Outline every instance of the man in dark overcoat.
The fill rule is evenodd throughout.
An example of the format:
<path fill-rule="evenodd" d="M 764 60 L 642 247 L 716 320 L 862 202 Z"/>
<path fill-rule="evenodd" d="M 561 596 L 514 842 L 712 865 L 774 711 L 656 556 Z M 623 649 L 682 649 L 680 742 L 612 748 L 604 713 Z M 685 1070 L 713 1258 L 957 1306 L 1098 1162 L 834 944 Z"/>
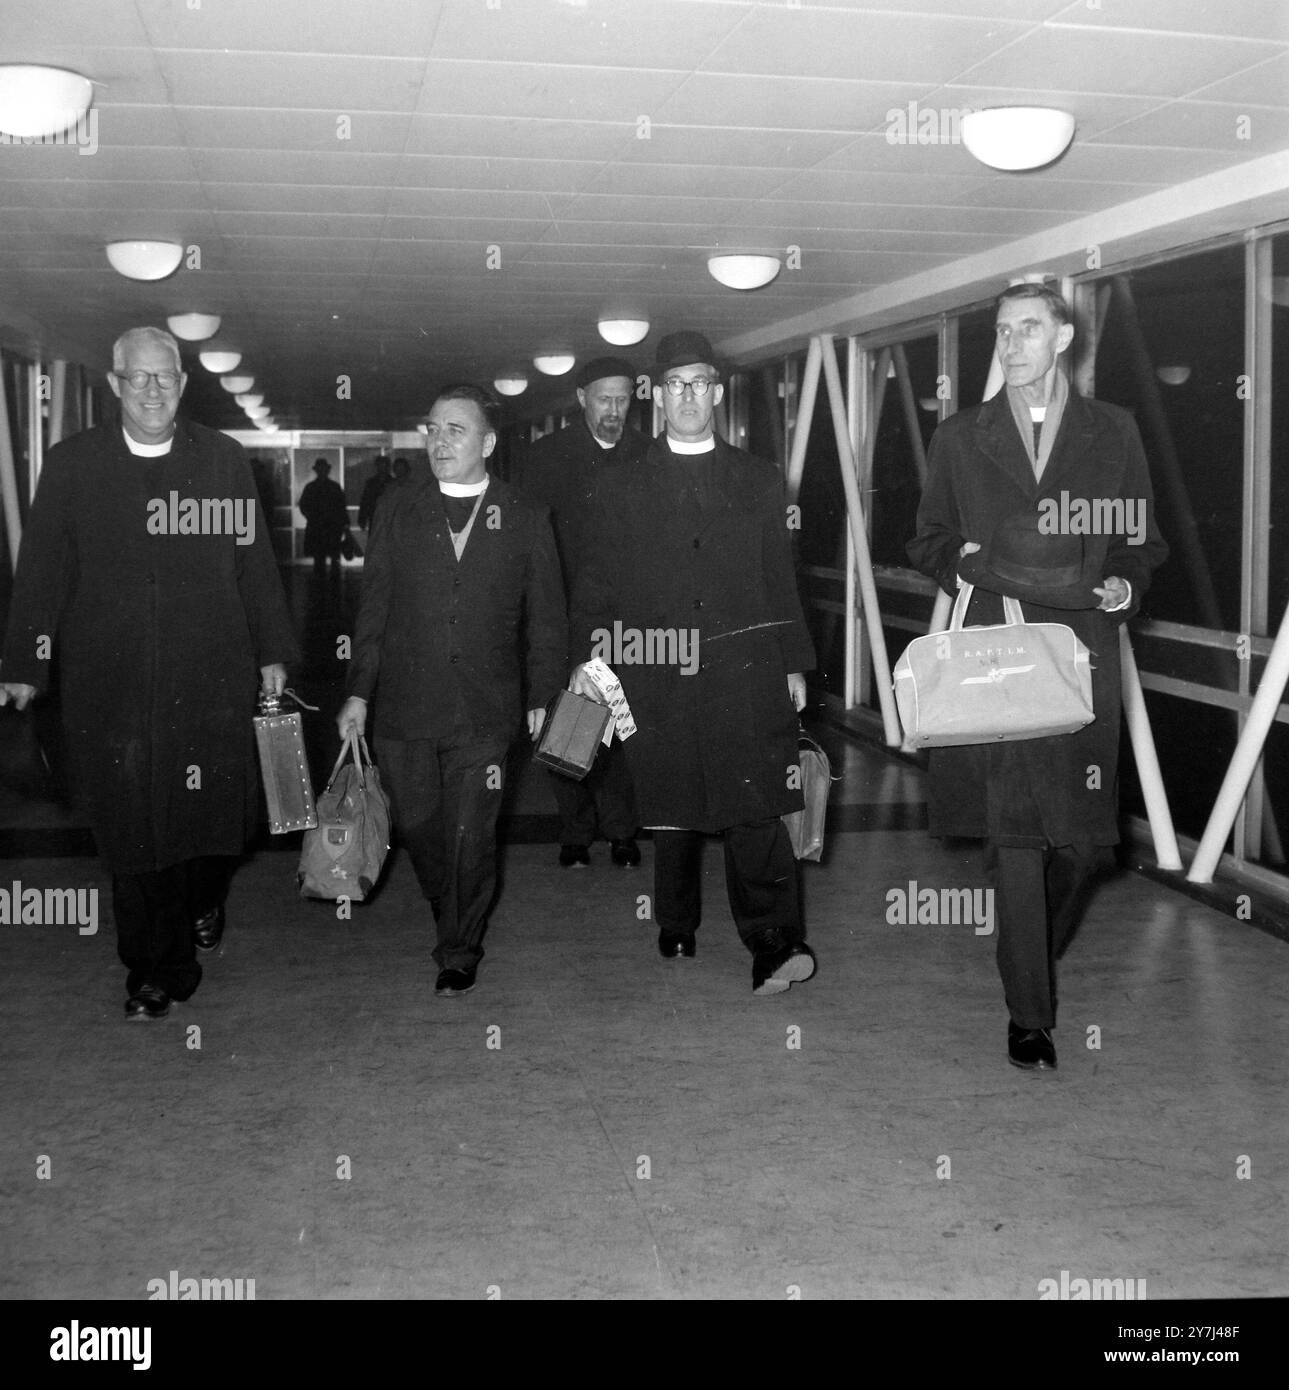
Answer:
<path fill-rule="evenodd" d="M 338 574 L 343 539 L 348 528 L 348 515 L 343 488 L 329 477 L 331 464 L 324 458 L 317 458 L 313 466 L 315 477 L 302 491 L 297 505 L 306 521 L 303 548 L 305 555 L 313 557 L 316 577 L 324 573 L 329 558 L 333 575 Z"/>
<path fill-rule="evenodd" d="M 700 856 L 703 833 L 723 835 L 727 895 L 739 934 L 753 956 L 753 992 L 780 993 L 813 974 L 816 962 L 804 942 L 795 859 L 781 815 L 802 808 L 798 764 L 797 714 L 806 701 L 803 672 L 814 668 L 813 647 L 802 616 L 787 538 L 782 476 L 775 467 L 715 438 L 712 417 L 724 393 L 710 343 L 701 333 L 686 331 L 665 336 L 658 348 L 654 395 L 666 418 L 666 432 L 639 463 L 610 465 L 597 480 L 588 560 L 579 578 L 571 622 L 583 655 L 604 654 L 621 682 L 637 729 L 625 745 L 642 824 L 655 830 L 655 903 L 660 952 L 667 958 L 692 957 L 700 918 Z M 579 666 L 572 687 L 590 695 L 595 688 Z"/>
<path fill-rule="evenodd" d="M 567 672 L 567 619 L 554 538 L 546 510 L 488 472 L 486 462 L 496 448 L 499 406 L 491 394 L 471 384 L 446 388 L 435 402 L 425 426 L 429 466 L 413 466 L 405 484 L 388 489 L 376 511 L 364 568 L 345 703 L 337 720 L 342 738 L 365 731 L 369 701 L 374 704 L 376 757 L 390 795 L 396 825 L 437 922 L 437 995 L 458 996 L 473 988 L 496 883 L 496 828 L 507 752 L 521 722 L 521 675 L 527 675 L 529 735 L 539 737 L 546 703 L 560 690 Z"/>
<path fill-rule="evenodd" d="M 259 782 L 253 738 L 256 684 L 276 695 L 285 685 L 285 665 L 299 655 L 252 473 L 238 443 L 176 414 L 186 381 L 176 340 L 161 329 L 127 331 L 115 344 L 109 385 L 120 401 L 120 417 L 59 444 L 48 454 L 23 538 L 0 674 L 5 694 L 20 707 L 49 685 L 52 646 L 59 652 L 61 699 L 73 788 L 88 814 L 99 852 L 111 871 L 119 955 L 127 967 L 127 1018 L 153 1020 L 193 993 L 202 975 L 194 948 L 213 949 L 221 936 L 227 876 L 256 822 Z"/>
<path fill-rule="evenodd" d="M 567 596 L 572 594 L 589 549 L 592 495 L 596 478 L 611 463 L 630 463 L 643 457 L 649 440 L 627 425 L 635 382 L 633 365 L 618 356 L 595 358 L 583 366 L 577 377 L 577 396 L 582 416 L 565 428 L 546 435 L 531 446 L 521 463 L 515 481 L 523 493 L 550 508 Z M 640 864 L 641 857 L 635 838 L 638 824 L 623 744 L 617 739 L 601 751 L 589 775 L 579 781 L 550 769 L 550 780 L 560 815 L 560 865 L 585 867 L 597 830 L 609 841 L 612 863 L 626 868 Z"/>
<path fill-rule="evenodd" d="M 1152 486 L 1137 427 L 1124 409 L 1082 397 L 1069 387 L 1059 359 L 1073 340 L 1072 314 L 1057 290 L 1029 282 L 1004 290 L 996 305 L 996 349 L 1006 386 L 988 402 L 947 418 L 932 438 L 916 536 L 907 549 L 913 564 L 953 595 L 962 581 L 976 585 L 966 625 L 1003 623 L 1002 592 L 1026 600 L 1026 588 L 1011 589 L 984 563 L 997 527 L 1021 514 L 1056 542 L 1076 534 L 1082 543 L 1083 609 L 1023 602 L 1026 621 L 1065 623 L 1091 652 L 1094 721 L 1076 733 L 1039 739 L 932 749 L 930 758 L 929 823 L 931 835 L 986 839 L 986 863 L 995 891 L 998 966 L 1010 1015 L 1008 1056 L 1013 1064 L 1030 1069 L 1055 1068 L 1056 962 L 1075 927 L 1090 879 L 1118 840 L 1117 775 L 1121 705 L 1119 628 L 1137 612 L 1153 572 L 1168 554 L 1155 523 Z"/>

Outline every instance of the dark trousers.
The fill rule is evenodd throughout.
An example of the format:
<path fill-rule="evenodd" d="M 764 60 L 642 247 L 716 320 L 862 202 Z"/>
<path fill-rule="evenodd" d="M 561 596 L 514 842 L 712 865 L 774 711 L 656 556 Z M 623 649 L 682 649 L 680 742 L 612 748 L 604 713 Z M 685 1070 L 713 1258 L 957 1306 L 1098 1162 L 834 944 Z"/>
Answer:
<path fill-rule="evenodd" d="M 203 976 L 192 935 L 193 921 L 222 907 L 236 860 L 223 856 L 204 856 L 151 872 L 112 874 L 112 888 L 119 957 L 128 969 L 127 993 L 132 995 L 144 984 L 156 985 L 177 1001 L 190 998 Z"/>
<path fill-rule="evenodd" d="M 796 863 L 788 834 L 780 818 L 727 828 L 723 833 L 726 887 L 730 908 L 743 943 L 754 953 L 774 950 L 804 941 L 805 931 L 801 920 Z M 655 914 L 660 930 L 672 935 L 689 935 L 697 929 L 701 916 L 701 874 L 702 832 L 682 830 L 655 830 Z"/>
<path fill-rule="evenodd" d="M 401 740 L 377 737 L 375 741 L 383 784 L 389 792 L 400 841 L 408 851 L 424 898 L 438 904 L 437 943 L 432 956 L 442 969 L 472 969 L 483 955 L 481 942 L 496 889 L 497 869 L 496 823 L 501 802 L 508 742 L 505 738 L 478 739 L 464 736 L 431 740 Z"/>
<path fill-rule="evenodd" d="M 623 840 L 635 837 L 638 826 L 630 774 L 621 742 L 616 739 L 609 747 L 600 751 L 594 765 L 585 779 L 579 781 L 552 771 L 550 777 L 560 817 L 560 843 L 567 845 L 589 846 L 596 838 L 597 830 L 606 840 Z"/>
<path fill-rule="evenodd" d="M 1022 1029 L 1053 1028 L 1057 1016 L 1056 963 L 1071 938 L 1083 908 L 1092 879 L 1107 859 L 1106 851 L 1089 843 L 1037 848 L 1003 846 L 987 842 L 984 865 L 994 888 L 998 967 L 1011 1019 Z"/>

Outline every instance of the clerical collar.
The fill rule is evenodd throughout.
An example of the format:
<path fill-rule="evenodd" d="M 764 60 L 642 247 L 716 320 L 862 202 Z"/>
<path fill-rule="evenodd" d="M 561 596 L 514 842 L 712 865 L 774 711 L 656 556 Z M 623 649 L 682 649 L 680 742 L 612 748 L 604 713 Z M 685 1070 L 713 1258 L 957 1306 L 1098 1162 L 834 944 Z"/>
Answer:
<path fill-rule="evenodd" d="M 1029 411 L 1032 420 L 1039 422 L 1044 421 L 1047 411 L 1047 406 L 1040 407 L 1030 406 Z"/>
<path fill-rule="evenodd" d="M 592 431 L 588 431 L 596 443 L 604 450 L 610 450 L 614 448 L 615 444 L 605 441 Z"/>
<path fill-rule="evenodd" d="M 122 434 L 130 453 L 135 456 L 144 457 L 161 457 L 170 453 L 174 439 L 173 435 L 161 444 L 145 444 L 135 440 L 123 427 Z"/>
<path fill-rule="evenodd" d="M 715 451 L 715 436 L 710 436 L 704 440 L 696 442 L 682 441 L 667 435 L 667 446 L 673 453 L 685 455 L 697 455 Z"/>
<path fill-rule="evenodd" d="M 462 484 L 443 482 L 439 482 L 439 490 L 448 497 L 476 497 L 483 493 L 489 486 L 490 478 L 486 477 L 478 483 Z"/>

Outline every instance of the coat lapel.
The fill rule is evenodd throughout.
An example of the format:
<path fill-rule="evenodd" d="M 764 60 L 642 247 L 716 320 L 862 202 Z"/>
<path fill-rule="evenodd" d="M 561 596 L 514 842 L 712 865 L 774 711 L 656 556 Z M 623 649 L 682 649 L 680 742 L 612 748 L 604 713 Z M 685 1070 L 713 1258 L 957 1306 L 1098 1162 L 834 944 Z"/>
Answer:
<path fill-rule="evenodd" d="M 1004 388 L 980 408 L 975 427 L 975 442 L 977 447 L 1029 497 L 1037 497 L 1038 486 L 1033 470 L 1009 407 Z M 1061 437 L 1066 433 L 1063 421 Z M 1049 459 L 1048 471 L 1052 467 Z"/>

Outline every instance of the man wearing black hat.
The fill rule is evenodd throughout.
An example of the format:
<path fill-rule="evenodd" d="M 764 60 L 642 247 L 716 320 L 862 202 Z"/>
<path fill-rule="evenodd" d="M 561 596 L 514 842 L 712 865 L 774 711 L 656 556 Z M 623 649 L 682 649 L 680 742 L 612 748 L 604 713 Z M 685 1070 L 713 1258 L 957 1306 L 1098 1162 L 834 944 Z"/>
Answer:
<path fill-rule="evenodd" d="M 327 560 L 331 561 L 333 575 L 338 574 L 342 541 L 348 526 L 348 516 L 343 489 L 329 477 L 331 464 L 324 458 L 317 458 L 313 466 L 315 477 L 301 492 L 298 505 L 306 520 L 303 548 L 305 554 L 314 557 L 315 577 L 324 574 Z"/>
<path fill-rule="evenodd" d="M 933 836 L 986 839 L 986 866 L 995 890 L 997 961 L 1009 1010 L 1008 1057 L 1026 1070 L 1055 1068 L 1056 962 L 1072 934 L 1091 878 L 1117 842 L 1117 769 L 1121 702 L 1118 628 L 1133 616 L 1167 548 L 1155 526 L 1152 488 L 1137 427 L 1127 411 L 1071 392 L 1059 362 L 1074 334 L 1070 310 L 1056 290 L 1028 282 L 1004 290 L 996 305 L 996 348 L 1006 387 L 983 405 L 962 411 L 942 423 L 932 440 L 916 535 L 907 548 L 914 565 L 953 596 L 963 582 L 976 585 L 965 620 L 968 626 L 1003 623 L 1002 596 L 1021 599 L 1026 621 L 1065 623 L 1091 652 L 1094 721 L 1074 734 L 931 750 L 928 825 Z"/>
<path fill-rule="evenodd" d="M 779 994 L 814 974 L 815 959 L 804 943 L 795 861 L 781 815 L 803 807 L 797 763 L 797 712 L 805 705 L 804 671 L 814 668 L 814 652 L 800 609 L 786 532 L 782 478 L 777 468 L 715 438 L 712 417 L 724 393 L 711 346 L 702 334 L 685 331 L 666 336 L 659 344 L 653 397 L 665 414 L 666 431 L 637 466 L 611 465 L 596 482 L 588 559 L 579 577 L 572 608 L 572 631 L 586 656 L 607 631 L 626 638 L 609 664 L 621 681 L 637 730 L 625 743 L 642 824 L 654 829 L 655 877 L 654 912 L 664 959 L 692 958 L 700 915 L 701 849 L 704 832 L 723 835 L 727 895 L 740 936 L 753 955 L 753 992 Z M 579 666 L 572 687 L 589 696 L 594 689 Z M 655 638 L 638 648 L 629 644 L 636 633 Z"/>
<path fill-rule="evenodd" d="M 596 478 L 610 462 L 637 463 L 647 449 L 647 439 L 627 424 L 636 381 L 633 366 L 621 357 L 607 356 L 589 360 L 577 375 L 577 396 L 583 418 L 544 437 L 531 447 L 517 469 L 516 484 L 523 494 L 550 508 L 566 592 L 571 594 L 588 552 L 591 498 Z M 641 857 L 635 838 L 638 825 L 630 777 L 621 742 L 616 740 L 601 752 L 589 775 L 581 782 L 551 770 L 550 777 L 560 816 L 560 864 L 566 868 L 589 865 L 589 847 L 599 831 L 610 843 L 611 862 L 623 868 L 639 865 Z"/>

